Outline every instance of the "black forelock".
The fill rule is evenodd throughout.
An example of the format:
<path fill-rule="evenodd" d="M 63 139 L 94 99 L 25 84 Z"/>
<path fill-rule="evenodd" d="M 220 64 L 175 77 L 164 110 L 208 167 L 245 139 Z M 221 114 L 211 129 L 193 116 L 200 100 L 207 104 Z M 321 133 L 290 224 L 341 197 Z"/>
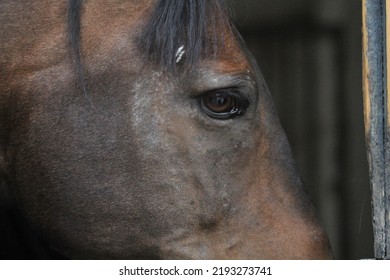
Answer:
<path fill-rule="evenodd" d="M 224 32 L 221 28 L 227 28 L 228 32 L 231 27 L 226 1 L 222 0 L 158 0 L 148 21 L 145 25 L 138 40 L 138 47 L 147 58 L 169 71 L 176 71 L 178 65 L 186 69 L 192 69 L 196 67 L 202 57 L 216 55 L 223 45 Z M 177 52 L 182 46 L 184 53 L 181 54 Z"/>

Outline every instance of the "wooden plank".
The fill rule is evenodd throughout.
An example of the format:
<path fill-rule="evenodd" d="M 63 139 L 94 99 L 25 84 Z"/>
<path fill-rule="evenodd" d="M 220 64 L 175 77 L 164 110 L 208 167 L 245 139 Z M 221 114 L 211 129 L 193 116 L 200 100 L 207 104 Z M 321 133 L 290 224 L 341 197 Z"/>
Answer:
<path fill-rule="evenodd" d="M 390 1 L 380 0 L 363 0 L 363 81 L 365 124 L 368 164 L 369 163 L 370 180 L 372 191 L 373 223 L 375 239 L 374 241 L 375 257 L 379 259 L 390 259 L 390 224 L 389 217 L 390 203 L 389 199 L 390 191 L 390 169 L 389 165 L 390 153 L 389 115 L 390 109 L 388 94 L 390 84 L 386 81 L 390 81 L 390 67 L 387 67 L 387 57 L 390 57 L 390 43 L 386 45 L 386 37 L 390 39 Z"/>
<path fill-rule="evenodd" d="M 385 199 L 384 197 L 386 210 L 385 213 L 386 226 L 385 230 L 386 240 L 386 254 L 385 258 L 390 260 L 390 97 L 389 99 L 390 93 L 390 1 L 385 0 L 386 6 L 386 10 L 385 17 L 386 21 L 385 26 L 386 33 L 385 37 L 386 51 L 385 62 L 386 70 L 386 88 L 384 100 L 385 114 L 384 120 L 385 146 L 385 161 L 384 165 L 385 169 Z"/>

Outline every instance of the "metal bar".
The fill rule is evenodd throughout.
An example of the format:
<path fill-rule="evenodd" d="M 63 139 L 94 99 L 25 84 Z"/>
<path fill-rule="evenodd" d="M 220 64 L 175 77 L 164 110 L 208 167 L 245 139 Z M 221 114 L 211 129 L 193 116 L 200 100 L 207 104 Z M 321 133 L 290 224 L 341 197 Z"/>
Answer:
<path fill-rule="evenodd" d="M 365 124 L 367 151 L 372 192 L 373 220 L 374 234 L 375 238 L 374 243 L 375 257 L 378 259 L 390 259 L 390 223 L 389 219 L 390 203 L 389 197 L 390 193 L 390 168 L 388 163 L 390 159 L 390 132 L 389 128 L 390 120 L 390 105 L 388 96 L 390 84 L 386 81 L 390 81 L 390 66 L 387 72 L 387 57 L 390 57 L 390 44 L 386 44 L 386 38 L 390 38 L 387 34 L 390 34 L 390 1 L 382 0 L 363 0 L 363 80 Z M 385 14 L 389 15 L 388 19 Z"/>

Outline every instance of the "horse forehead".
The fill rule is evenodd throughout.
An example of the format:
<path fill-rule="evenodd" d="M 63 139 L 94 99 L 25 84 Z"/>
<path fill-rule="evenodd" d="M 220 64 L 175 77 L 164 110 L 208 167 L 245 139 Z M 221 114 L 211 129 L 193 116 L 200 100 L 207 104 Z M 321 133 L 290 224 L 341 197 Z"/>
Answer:
<path fill-rule="evenodd" d="M 106 38 L 110 36 L 110 32 L 116 32 L 125 31 L 127 32 L 132 31 L 136 32 L 140 29 L 143 22 L 148 19 L 154 6 L 155 2 L 154 0 L 138 1 L 139 0 L 127 1 L 104 1 L 100 0 L 98 1 L 88 1 L 83 4 L 82 21 L 83 30 L 85 34 L 104 35 Z"/>

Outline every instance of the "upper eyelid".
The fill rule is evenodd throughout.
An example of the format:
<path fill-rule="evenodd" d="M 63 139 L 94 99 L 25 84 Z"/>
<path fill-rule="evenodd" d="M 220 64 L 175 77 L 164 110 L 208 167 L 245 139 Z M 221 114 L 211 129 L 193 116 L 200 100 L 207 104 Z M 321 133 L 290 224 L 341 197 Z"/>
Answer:
<path fill-rule="evenodd" d="M 204 93 L 226 88 L 237 88 L 250 91 L 256 92 L 258 87 L 256 80 L 251 73 L 244 72 L 246 73 L 241 73 L 221 75 L 211 74 L 207 76 L 203 75 L 194 80 L 190 89 L 190 97 L 193 97 L 203 95 Z"/>
<path fill-rule="evenodd" d="M 205 93 L 200 96 L 204 96 L 212 93 L 223 92 L 228 92 L 235 96 L 240 96 L 242 94 L 236 93 L 241 91 L 240 88 L 236 87 L 221 87 L 223 88 L 218 88 L 214 89 L 204 92 Z"/>
<path fill-rule="evenodd" d="M 251 91 L 255 89 L 253 88 L 252 88 L 246 83 L 241 83 L 243 84 L 237 83 L 236 85 L 226 88 L 218 89 L 213 91 L 224 90 L 231 90 L 231 94 L 238 98 L 245 99 L 250 103 L 254 101 L 255 97 L 253 92 Z"/>
<path fill-rule="evenodd" d="M 239 75 L 235 75 L 231 80 L 231 87 L 244 88 L 250 88 L 254 90 L 257 88 L 257 84 L 255 79 L 252 75 L 248 74 L 237 74 Z"/>

